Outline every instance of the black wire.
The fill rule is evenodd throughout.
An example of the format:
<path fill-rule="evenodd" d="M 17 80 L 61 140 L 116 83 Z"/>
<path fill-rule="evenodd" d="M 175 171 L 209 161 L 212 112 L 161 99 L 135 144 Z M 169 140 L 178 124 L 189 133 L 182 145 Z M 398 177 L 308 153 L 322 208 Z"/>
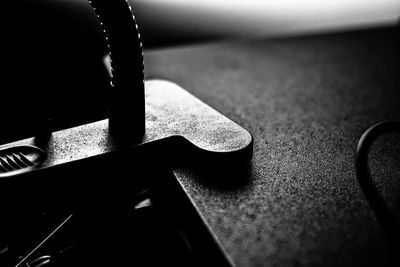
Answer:
<path fill-rule="evenodd" d="M 385 122 L 381 122 L 374 125 L 364 132 L 358 143 L 355 159 L 355 163 L 356 175 L 361 188 L 369 204 L 376 215 L 383 228 L 383 230 L 392 246 L 396 249 L 400 249 L 400 226 L 398 217 L 388 206 L 378 191 L 374 184 L 370 173 L 370 169 L 368 163 L 368 156 L 372 143 L 379 137 L 390 132 L 400 132 L 400 121 L 389 121 Z"/>

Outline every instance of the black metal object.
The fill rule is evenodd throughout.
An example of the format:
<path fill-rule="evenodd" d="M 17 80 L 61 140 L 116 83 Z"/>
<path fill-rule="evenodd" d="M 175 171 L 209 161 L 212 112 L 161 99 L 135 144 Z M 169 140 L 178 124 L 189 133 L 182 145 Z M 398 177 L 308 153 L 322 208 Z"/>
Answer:
<path fill-rule="evenodd" d="M 12 217 L 10 224 L 1 225 L 2 229 L 17 228 L 25 221 L 35 221 L 30 217 L 43 210 L 64 211 L 61 215 L 51 216 L 51 222 L 41 223 L 42 218 L 29 232 L 29 242 L 12 251 L 6 261 L 18 259 L 18 265 L 45 266 L 59 260 L 61 251 L 53 251 L 66 236 L 62 234 L 65 229 L 73 229 L 78 236 L 82 236 L 83 248 L 77 251 L 88 254 L 75 256 L 75 260 L 81 256 L 90 261 L 91 256 L 96 255 L 96 262 L 103 261 L 97 256 L 108 252 L 107 262 L 124 264 L 127 260 L 127 253 L 114 261 L 113 257 L 128 251 L 123 240 L 135 241 L 135 237 L 129 234 L 134 230 L 138 234 L 142 229 L 135 229 L 130 223 L 128 200 L 131 186 L 135 188 L 140 181 L 122 178 L 131 165 L 138 165 L 137 170 L 143 161 L 150 161 L 152 165 L 180 164 L 184 162 L 216 164 L 220 165 L 224 162 L 232 163 L 250 160 L 252 156 L 252 137 L 250 133 L 238 125 L 171 82 L 156 80 L 143 83 L 143 58 L 137 26 L 125 0 L 116 1 L 96 0 L 91 3 L 103 24 L 109 42 L 112 72 L 112 86 L 110 94 L 110 115 L 109 119 L 55 132 L 48 136 L 44 135 L 26 139 L 0 146 L 0 162 L 5 170 L 0 174 L 1 192 L 1 199 L 10 201 L 15 205 L 6 208 L 4 212 L 8 217 Z M 44 236 L 43 225 L 56 224 L 55 230 Z M 115 243 L 119 243 L 109 250 L 101 247 L 101 242 Z M 34 160 L 24 162 L 25 158 L 30 152 Z M 68 227 L 74 219 L 79 218 L 73 227 Z M 208 229 L 200 224 L 204 233 Z M 35 153 L 27 151 L 28 146 Z M 188 206 L 193 210 L 196 218 L 195 208 Z"/>
<path fill-rule="evenodd" d="M 128 3 L 124 0 L 116 1 L 97 0 L 91 2 L 102 23 L 110 49 L 112 80 L 112 87 L 110 91 L 110 119 L 52 133 L 49 139 L 42 136 L 23 140 L 0 146 L 1 150 L 17 146 L 36 145 L 47 153 L 47 159 L 35 167 L 25 169 L 19 173 L 47 168 L 92 157 L 117 151 L 122 148 L 129 149 L 132 153 L 153 156 L 158 154 L 160 160 L 173 159 L 180 160 L 185 158 L 196 162 L 199 158 L 206 159 L 210 162 L 223 161 L 245 161 L 250 159 L 252 155 L 252 137 L 250 133 L 194 97 L 178 86 L 166 81 L 148 81 L 144 90 L 143 73 L 143 57 L 138 29 Z M 2 177 L 16 175 L 10 172 Z"/>

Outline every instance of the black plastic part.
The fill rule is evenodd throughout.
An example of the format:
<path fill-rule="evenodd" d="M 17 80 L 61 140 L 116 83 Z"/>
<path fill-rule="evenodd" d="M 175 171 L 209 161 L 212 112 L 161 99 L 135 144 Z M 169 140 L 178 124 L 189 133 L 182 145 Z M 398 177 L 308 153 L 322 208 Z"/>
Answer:
<path fill-rule="evenodd" d="M 112 71 L 112 80 L 109 101 L 110 112 L 109 116 L 110 132 L 117 138 L 123 141 L 128 140 L 140 139 L 143 135 L 145 130 L 145 107 L 144 84 L 144 67 L 142 49 L 138 27 L 136 23 L 129 4 L 126 0 L 91 0 L 89 1 L 101 22 L 109 48 Z"/>

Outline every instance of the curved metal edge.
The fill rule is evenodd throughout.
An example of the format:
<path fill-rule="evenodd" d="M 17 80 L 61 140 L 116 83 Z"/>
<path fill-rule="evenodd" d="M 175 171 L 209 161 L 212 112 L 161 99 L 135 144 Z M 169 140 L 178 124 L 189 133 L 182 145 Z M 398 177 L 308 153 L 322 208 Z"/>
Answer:
<path fill-rule="evenodd" d="M 253 137 L 251 133 L 240 125 L 205 103 L 175 83 L 164 80 L 152 80 L 146 82 L 146 96 L 148 129 L 146 134 L 148 139 L 159 139 L 175 135 L 183 137 L 200 151 L 225 155 L 243 153 L 243 151 L 252 151 L 253 141 Z"/>

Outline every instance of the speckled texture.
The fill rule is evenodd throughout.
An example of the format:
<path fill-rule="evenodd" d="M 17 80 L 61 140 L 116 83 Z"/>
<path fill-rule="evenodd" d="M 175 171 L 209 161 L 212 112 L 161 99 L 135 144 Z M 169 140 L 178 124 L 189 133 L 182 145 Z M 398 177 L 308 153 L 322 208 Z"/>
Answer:
<path fill-rule="evenodd" d="M 174 150 L 175 155 L 180 154 L 185 154 L 196 151 L 192 156 L 196 157 L 200 153 L 205 157 L 221 158 L 227 155 L 236 161 L 248 160 L 252 157 L 253 140 L 249 132 L 198 99 L 174 83 L 160 80 L 154 80 L 145 82 L 146 114 L 146 131 L 141 140 L 134 143 L 130 140 L 126 143 L 121 142 L 109 133 L 109 120 L 103 120 L 55 132 L 51 135 L 45 144 L 39 145 L 47 154 L 46 160 L 34 168 L 43 168 L 71 162 L 112 152 L 124 147 L 131 147 L 132 151 L 141 149 L 150 154 L 156 153 L 165 157 L 172 157 L 171 162 L 176 158 L 164 150 Z M 24 145 L 33 145 L 37 144 L 35 137 L 0 146 L 0 149 Z M 125 121 L 128 126 L 135 121 Z M 15 175 L 11 171 L 3 175 Z M 183 137 L 186 141 L 179 138 L 171 138 L 176 136 Z M 151 143 L 158 141 L 156 145 L 148 146 Z M 189 150 L 185 143 L 190 143 Z"/>
<path fill-rule="evenodd" d="M 145 56 L 147 77 L 169 79 L 181 85 L 204 101 L 250 130 L 254 136 L 254 158 L 251 165 L 235 171 L 227 171 L 217 174 L 212 170 L 195 171 L 176 168 L 174 172 L 232 261 L 238 266 L 336 266 L 389 265 L 390 261 L 388 246 L 382 231 L 360 190 L 355 177 L 353 159 L 358 137 L 372 124 L 383 119 L 400 118 L 400 98 L 398 73 L 399 63 L 395 30 L 383 30 L 276 41 L 261 41 L 225 43 L 147 52 Z M 372 152 L 371 163 L 376 179 L 380 181 L 392 181 L 400 176 L 399 159 L 399 138 L 384 139 Z M 400 191 L 393 186 L 390 191 L 383 183 L 384 191 L 398 196 Z"/>

